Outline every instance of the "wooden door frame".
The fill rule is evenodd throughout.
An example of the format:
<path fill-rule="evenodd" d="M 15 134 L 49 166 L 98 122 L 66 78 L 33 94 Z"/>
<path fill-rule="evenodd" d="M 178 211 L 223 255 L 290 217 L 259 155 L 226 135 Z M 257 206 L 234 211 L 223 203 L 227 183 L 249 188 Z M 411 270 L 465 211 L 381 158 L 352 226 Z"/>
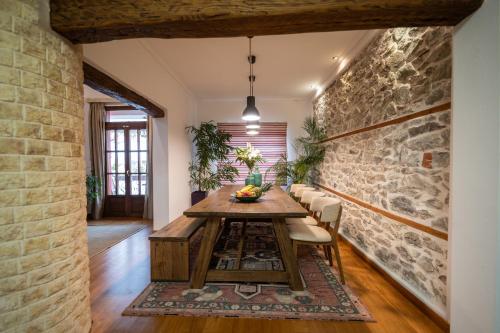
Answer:
<path fill-rule="evenodd" d="M 144 194 L 135 195 L 131 194 L 131 184 L 130 161 L 130 149 L 129 134 L 131 129 L 147 129 L 147 122 L 141 122 L 106 122 L 105 126 L 105 130 L 115 130 L 124 129 L 124 142 L 125 164 L 125 195 L 109 195 L 107 191 L 108 189 L 108 175 L 113 173 L 108 173 L 107 153 L 113 151 L 109 151 L 107 145 L 107 138 L 106 136 L 105 149 L 105 168 L 106 172 L 105 181 L 105 199 L 104 216 L 115 216 L 109 211 L 109 203 L 108 198 L 111 197 L 124 198 L 124 216 L 132 216 L 132 197 L 144 200 Z M 140 161 L 138 161 L 139 165 L 138 166 L 140 172 Z M 148 155 L 150 152 L 150 147 L 148 147 Z M 139 172 L 139 178 L 142 173 Z M 146 170 L 146 174 L 150 171 Z M 115 137 L 115 143 L 116 141 L 116 135 Z M 108 204 L 106 204 L 107 200 Z"/>

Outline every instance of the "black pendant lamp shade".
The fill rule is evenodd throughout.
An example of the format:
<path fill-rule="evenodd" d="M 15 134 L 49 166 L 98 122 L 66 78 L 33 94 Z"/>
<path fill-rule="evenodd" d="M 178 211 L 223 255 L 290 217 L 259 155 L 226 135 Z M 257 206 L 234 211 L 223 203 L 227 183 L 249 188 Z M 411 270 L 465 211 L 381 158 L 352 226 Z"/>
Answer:
<path fill-rule="evenodd" d="M 248 59 L 250 66 L 250 73 L 249 77 L 250 87 L 250 96 L 247 96 L 247 104 L 243 112 L 242 117 L 243 121 L 254 122 L 260 120 L 260 115 L 255 105 L 255 96 L 253 96 L 253 84 L 255 77 L 253 74 L 253 63 L 255 63 L 255 57 L 252 53 L 251 48 L 251 41 L 252 37 L 249 37 L 249 54 Z"/>
<path fill-rule="evenodd" d="M 256 121 L 260 119 L 260 115 L 255 105 L 255 96 L 247 96 L 247 104 L 244 110 L 242 115 L 242 119 L 246 121 Z"/>

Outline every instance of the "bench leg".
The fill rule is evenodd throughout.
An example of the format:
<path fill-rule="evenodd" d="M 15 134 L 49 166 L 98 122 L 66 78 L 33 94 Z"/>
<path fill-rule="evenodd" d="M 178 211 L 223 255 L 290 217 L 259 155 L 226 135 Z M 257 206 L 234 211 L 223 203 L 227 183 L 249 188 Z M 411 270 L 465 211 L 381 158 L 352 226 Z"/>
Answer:
<path fill-rule="evenodd" d="M 165 241 L 150 241 L 151 255 L 151 281 L 189 281 L 189 242 Z"/>
<path fill-rule="evenodd" d="M 200 289 L 204 286 L 207 273 L 212 254 L 216 241 L 221 218 L 209 218 L 206 223 L 206 225 L 203 238 L 196 262 L 191 282 L 191 289 Z"/>

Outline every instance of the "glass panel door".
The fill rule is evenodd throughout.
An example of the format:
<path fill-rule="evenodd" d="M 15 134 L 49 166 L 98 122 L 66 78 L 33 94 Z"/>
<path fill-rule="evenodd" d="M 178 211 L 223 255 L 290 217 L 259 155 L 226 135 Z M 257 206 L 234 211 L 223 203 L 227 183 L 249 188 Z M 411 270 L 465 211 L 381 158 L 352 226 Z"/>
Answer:
<path fill-rule="evenodd" d="M 111 208 L 105 210 L 109 216 L 131 216 L 132 210 L 136 210 L 142 206 L 139 201 L 143 201 L 147 185 L 147 172 L 148 146 L 146 122 L 133 122 L 122 123 L 114 122 L 106 124 L 106 200 Z"/>
<path fill-rule="evenodd" d="M 147 129 L 129 129 L 129 140 L 130 174 L 130 181 L 131 195 L 144 195 L 145 193 L 147 177 L 146 178 L 147 170 L 147 160 L 148 156 L 147 137 Z"/>

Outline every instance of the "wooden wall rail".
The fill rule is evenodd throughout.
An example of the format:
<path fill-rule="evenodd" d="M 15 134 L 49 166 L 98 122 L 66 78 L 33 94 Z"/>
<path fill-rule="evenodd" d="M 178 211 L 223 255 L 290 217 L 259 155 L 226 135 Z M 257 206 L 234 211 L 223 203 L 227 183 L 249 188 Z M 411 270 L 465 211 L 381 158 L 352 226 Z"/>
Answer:
<path fill-rule="evenodd" d="M 341 138 L 365 132 L 405 122 L 414 119 L 426 116 L 432 114 L 452 109 L 451 108 L 451 103 L 447 102 L 430 108 L 428 109 L 417 112 L 400 117 L 369 126 L 344 133 L 330 137 L 329 137 L 317 143 L 323 143 L 335 140 Z"/>
<path fill-rule="evenodd" d="M 317 183 L 314 183 L 314 185 L 324 190 L 334 194 L 344 199 L 378 214 L 382 215 L 390 219 L 404 224 L 409 226 L 413 228 L 424 232 L 444 240 L 448 240 L 448 235 L 446 232 L 440 231 L 430 227 L 423 225 L 405 217 L 403 217 L 383 209 L 374 206 L 368 203 L 358 199 L 351 196 Z"/>
<path fill-rule="evenodd" d="M 83 65 L 84 79 L 84 83 L 94 89 L 106 95 L 116 99 L 140 111 L 142 111 L 155 118 L 164 117 L 164 112 L 162 108 L 156 105 L 144 97 L 133 91 L 91 65 L 84 62 Z"/>
<path fill-rule="evenodd" d="M 222 0 L 201 1 L 137 0 L 50 0 L 50 20 L 53 29 L 75 43 L 88 43 L 130 38 L 194 38 L 250 36 L 370 29 L 379 29 L 414 26 L 436 26 L 455 25 L 471 14 L 482 5 L 483 0 L 339 0 L 332 1 L 316 0 L 299 1 L 268 0 L 264 1 Z"/>

